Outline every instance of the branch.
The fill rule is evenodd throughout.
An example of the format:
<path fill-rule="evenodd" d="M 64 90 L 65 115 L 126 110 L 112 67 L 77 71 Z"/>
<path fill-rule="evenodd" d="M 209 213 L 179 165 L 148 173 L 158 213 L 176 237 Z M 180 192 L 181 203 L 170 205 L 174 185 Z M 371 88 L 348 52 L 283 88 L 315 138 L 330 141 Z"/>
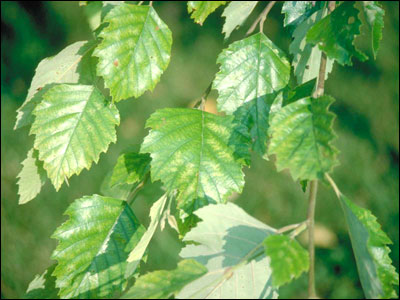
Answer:
<path fill-rule="evenodd" d="M 258 23 L 260 23 L 260 32 L 262 32 L 263 26 L 268 14 L 276 2 L 277 1 L 270 1 L 266 7 L 262 12 L 257 18 L 249 29 L 246 34 L 246 36 L 250 35 L 255 29 Z"/>

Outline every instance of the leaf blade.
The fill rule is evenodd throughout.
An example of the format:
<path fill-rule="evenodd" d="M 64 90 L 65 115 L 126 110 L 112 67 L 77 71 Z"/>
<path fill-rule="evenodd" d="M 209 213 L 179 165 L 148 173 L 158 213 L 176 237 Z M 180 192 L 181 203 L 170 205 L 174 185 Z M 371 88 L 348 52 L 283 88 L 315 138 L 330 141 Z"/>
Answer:
<path fill-rule="evenodd" d="M 259 1 L 232 1 L 224 10 L 221 16 L 225 17 L 225 21 L 222 32 L 225 33 L 225 40 L 227 40 L 233 31 L 239 27 L 244 23 L 255 7 Z"/>
<path fill-rule="evenodd" d="M 187 7 L 188 11 L 188 13 L 191 13 L 191 18 L 197 23 L 201 25 L 202 25 L 208 16 L 213 12 L 220 6 L 225 4 L 227 2 L 225 1 L 188 1 Z"/>

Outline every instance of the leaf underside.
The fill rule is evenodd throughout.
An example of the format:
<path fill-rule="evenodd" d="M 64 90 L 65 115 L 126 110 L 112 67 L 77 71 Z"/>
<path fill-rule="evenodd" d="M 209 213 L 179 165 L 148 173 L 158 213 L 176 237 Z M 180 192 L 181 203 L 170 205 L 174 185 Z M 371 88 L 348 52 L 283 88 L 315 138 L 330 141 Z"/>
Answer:
<path fill-rule="evenodd" d="M 348 2 L 344 2 L 340 5 L 331 13 L 313 25 L 307 34 L 306 39 L 307 42 L 318 46 L 320 50 L 324 51 L 328 57 L 337 60 L 342 65 L 352 65 L 351 57 L 354 56 L 361 61 L 365 61 L 368 57 L 355 47 L 353 43 L 356 35 L 360 34 L 360 28 L 361 22 L 358 17 L 358 10 L 354 6 L 353 0 Z"/>
<path fill-rule="evenodd" d="M 210 205 L 200 209 L 194 213 L 203 220 L 185 236 L 184 241 L 192 241 L 196 243 L 189 244 L 181 251 L 180 256 L 186 259 L 193 259 L 207 267 L 208 273 L 188 285 L 178 294 L 177 298 L 190 299 L 254 299 L 277 298 L 277 291 L 271 286 L 271 269 L 269 263 L 269 259 L 264 256 L 251 259 L 258 254 L 264 255 L 263 241 L 267 236 L 274 234 L 275 230 L 253 218 L 233 203 Z"/>
<path fill-rule="evenodd" d="M 387 245 L 392 243 L 388 236 L 382 230 L 380 225 L 377 221 L 375 216 L 368 210 L 360 207 L 351 202 L 346 196 L 340 195 L 339 199 L 344 212 L 348 227 L 359 274 L 362 285 L 366 298 L 370 299 L 393 298 L 398 298 L 394 286 L 399 285 L 399 276 L 396 271 L 389 256 L 390 250 Z"/>
<path fill-rule="evenodd" d="M 203 275 L 207 272 L 207 269 L 202 265 L 194 260 L 181 260 L 178 264 L 177 268 L 173 270 L 161 270 L 152 272 L 139 277 L 136 281 L 134 286 L 121 298 L 123 299 L 167 299 L 179 292 L 184 286 Z"/>
<path fill-rule="evenodd" d="M 191 18 L 197 23 L 201 25 L 202 25 L 208 16 L 210 14 L 216 10 L 219 6 L 223 5 L 227 2 L 225 1 L 188 1 L 187 6 L 188 12 L 191 13 Z"/>
<path fill-rule="evenodd" d="M 128 4 L 121 4 L 113 8 L 104 18 L 104 22 L 109 24 L 97 35 L 102 39 L 100 43 L 92 54 L 100 59 L 97 65 L 97 75 L 104 77 L 105 87 L 110 89 L 113 100 L 117 102 L 132 97 L 138 97 L 148 90 L 153 90 L 169 63 L 172 43 L 172 36 L 171 32 L 167 26 L 158 16 L 153 7 L 145 5 L 141 6 Z"/>
<path fill-rule="evenodd" d="M 219 96 L 217 100 L 217 104 L 218 110 L 231 114 L 244 103 L 264 96 L 280 89 L 287 85 L 290 78 L 290 64 L 282 51 L 278 48 L 262 33 L 257 33 L 245 39 L 233 43 L 218 56 L 217 62 L 221 65 L 213 83 L 213 88 L 218 90 Z"/>
<path fill-rule="evenodd" d="M 114 104 L 106 102 L 105 98 L 98 89 L 92 86 L 59 84 L 53 87 L 43 95 L 43 101 L 34 109 L 35 119 L 31 129 L 31 134 L 35 134 L 34 146 L 39 152 L 39 159 L 45 162 L 43 166 L 57 191 L 66 179 L 74 174 L 78 174 L 85 168 L 89 169 L 93 161 L 97 163 L 101 152 L 105 152 L 109 144 L 116 141 L 116 132 L 115 125 L 119 125 L 119 114 Z"/>
<path fill-rule="evenodd" d="M 272 270 L 272 281 L 274 286 L 278 287 L 300 276 L 304 272 L 308 271 L 309 267 L 309 258 L 308 253 L 296 240 L 284 235 L 272 235 L 267 237 L 264 242 L 266 255 L 271 259 L 270 265 Z"/>
<path fill-rule="evenodd" d="M 210 203 L 218 203 L 225 202 L 228 195 L 235 191 L 240 193 L 244 184 L 244 175 L 242 171 L 242 166 L 235 154 L 236 144 L 233 137 L 233 118 L 219 116 L 195 109 L 175 108 L 169 108 L 155 111 L 147 121 L 146 126 L 152 128 L 142 144 L 141 151 L 150 153 L 152 158 L 151 165 L 151 171 L 152 181 L 161 180 L 169 192 L 178 189 L 177 203 L 178 207 L 188 214 L 201 207 Z"/>
<path fill-rule="evenodd" d="M 228 39 L 232 32 L 243 24 L 251 13 L 259 1 L 232 1 L 224 10 L 222 16 L 225 17 L 225 21 L 222 32 L 225 33 L 225 40 Z"/>
<path fill-rule="evenodd" d="M 337 149 L 331 145 L 332 141 L 335 137 L 332 128 L 334 116 L 328 109 L 334 99 L 328 96 L 323 96 L 316 99 L 309 97 L 301 99 L 285 106 L 275 114 L 271 120 L 269 129 L 270 141 L 268 152 L 270 155 L 275 154 L 277 170 L 289 169 L 294 179 L 307 180 L 312 180 L 317 179 L 324 180 L 324 174 L 330 172 L 337 163 Z"/>
<path fill-rule="evenodd" d="M 83 197 L 74 201 L 67 210 L 65 214 L 69 215 L 70 219 L 58 227 L 52 237 L 58 239 L 59 243 L 51 257 L 59 262 L 53 274 L 57 279 L 56 284 L 60 291 L 60 298 L 110 298 L 122 292 L 126 285 L 125 273 L 127 255 L 137 243 L 143 234 L 144 228 L 139 223 L 132 211 L 125 201 L 96 195 Z"/>

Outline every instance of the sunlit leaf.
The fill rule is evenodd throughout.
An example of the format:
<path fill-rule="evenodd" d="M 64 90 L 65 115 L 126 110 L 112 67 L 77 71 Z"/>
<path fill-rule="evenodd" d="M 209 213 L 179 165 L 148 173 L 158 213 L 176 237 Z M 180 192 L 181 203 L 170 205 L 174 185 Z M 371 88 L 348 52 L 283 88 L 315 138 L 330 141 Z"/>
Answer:
<path fill-rule="evenodd" d="M 211 205 L 199 209 L 194 213 L 202 219 L 185 237 L 183 241 L 190 242 L 181 252 L 180 257 L 187 259 L 193 259 L 207 267 L 208 273 L 188 285 L 178 294 L 177 298 L 192 299 L 254 299 L 277 298 L 277 291 L 272 287 L 271 278 L 271 270 L 268 258 L 264 256 L 263 242 L 266 237 L 276 233 L 274 229 L 253 218 L 239 207 L 232 203 Z"/>
<path fill-rule="evenodd" d="M 92 84 L 95 77 L 95 60 L 90 56 L 94 47 L 97 43 L 93 41 L 81 41 L 68 46 L 55 56 L 43 59 L 39 64 L 35 71 L 26 99 L 22 106 L 18 109 L 18 113 L 16 123 L 14 129 L 16 129 L 31 124 L 34 119 L 32 112 L 37 104 L 41 101 L 44 93 L 50 88 L 52 84 L 59 83 L 71 83 Z"/>
<path fill-rule="evenodd" d="M 301 99 L 285 106 L 274 115 L 270 122 L 269 135 L 270 133 L 270 141 L 268 153 L 276 155 L 276 163 L 278 171 L 285 169 L 289 169 L 294 179 L 309 180 L 319 179 L 324 180 L 324 173 L 329 173 L 337 163 L 336 155 L 338 151 L 331 143 L 335 137 L 332 127 L 334 116 L 328 109 L 334 99 L 328 96 L 323 96 L 316 99 L 309 97 Z"/>
<path fill-rule="evenodd" d="M 392 243 L 388 236 L 382 230 L 380 225 L 377 221 L 375 216 L 368 210 L 360 207 L 351 202 L 346 196 L 340 195 L 339 199 L 345 215 L 349 231 L 355 257 L 360 278 L 365 295 L 368 299 L 393 298 L 398 298 L 394 286 L 399 285 L 399 276 L 396 271 L 389 256 L 390 250 L 387 245 Z"/>
<path fill-rule="evenodd" d="M 247 38 L 233 43 L 218 56 L 217 62 L 221 65 L 219 70 L 213 83 L 213 88 L 217 89 L 219 93 L 217 104 L 218 110 L 231 114 L 244 103 L 264 96 L 280 89 L 287 85 L 290 77 L 290 65 L 283 52 L 278 48 L 262 33 L 257 33 Z"/>
<path fill-rule="evenodd" d="M 84 197 L 74 201 L 65 212 L 70 218 L 55 231 L 52 237 L 58 239 L 59 243 L 51 258 L 59 261 L 53 275 L 57 277 L 56 286 L 61 289 L 59 294 L 61 298 L 80 298 L 84 299 L 97 298 L 109 298 L 117 296 L 126 286 L 125 271 L 127 264 L 126 260 L 129 253 L 138 242 L 143 234 L 144 230 L 128 205 L 126 201 L 94 195 Z"/>
<path fill-rule="evenodd" d="M 257 5 L 258 1 L 232 1 L 224 10 L 222 16 L 225 17 L 225 21 L 222 32 L 225 33 L 225 39 L 228 39 L 232 32 L 243 24 L 251 13 L 256 5 Z"/>
<path fill-rule="evenodd" d="M 56 265 L 53 265 L 47 269 L 40 275 L 36 275 L 34 279 L 30 282 L 25 295 L 24 299 L 59 299 L 58 294 L 59 290 L 55 285 L 55 277 L 51 275 L 54 270 Z"/>
<path fill-rule="evenodd" d="M 284 235 L 271 235 L 265 239 L 264 243 L 266 255 L 271 259 L 270 264 L 272 271 L 272 279 L 273 285 L 277 287 L 287 283 L 294 279 L 299 277 L 302 273 L 308 271 L 309 267 L 309 258 L 308 253 L 296 240 Z"/>
<path fill-rule="evenodd" d="M 285 1 L 282 7 L 282 11 L 285 15 L 284 22 L 284 26 L 297 26 L 307 18 L 312 12 L 316 10 L 316 8 L 320 6 L 317 1 Z"/>
<path fill-rule="evenodd" d="M 385 12 L 381 7 L 378 1 L 362 1 L 365 15 L 368 26 L 369 25 L 371 32 L 373 53 L 375 58 L 379 49 L 381 38 L 382 40 L 382 33 L 384 25 L 384 21 L 383 19 Z"/>
<path fill-rule="evenodd" d="M 306 41 L 311 44 L 318 45 L 319 49 L 325 52 L 328 57 L 336 60 L 343 65 L 352 65 L 351 58 L 353 56 L 362 61 L 366 60 L 367 56 L 355 47 L 353 43 L 355 36 L 359 34 L 361 22 L 358 17 L 358 10 L 354 6 L 354 1 L 346 1 L 341 4 L 331 13 L 313 25 L 306 35 Z"/>
<path fill-rule="evenodd" d="M 153 90 L 169 63 L 172 43 L 172 35 L 166 24 L 159 18 L 153 7 L 145 5 L 141 6 L 128 4 L 122 4 L 114 7 L 105 17 L 104 22 L 109 25 L 104 27 L 98 37 L 103 38 L 92 54 L 100 59 L 97 65 L 97 75 L 104 77 L 105 87 L 109 88 L 114 101 L 118 101 L 132 97 L 138 97 L 148 90 Z"/>
<path fill-rule="evenodd" d="M 161 179 L 168 191 L 179 190 L 177 201 L 178 207 L 188 214 L 197 209 L 210 203 L 225 202 L 228 195 L 235 191 L 240 193 L 244 184 L 244 176 L 241 163 L 236 155 L 236 145 L 233 135 L 233 118 L 219 116 L 195 109 L 174 108 L 169 108 L 156 111 L 148 120 L 146 126 L 152 128 L 142 144 L 141 151 L 150 153 L 152 158 L 151 165 L 151 176 L 153 181 Z M 244 146 L 240 144 L 238 148 Z"/>
<path fill-rule="evenodd" d="M 47 178 L 45 170 L 43 168 L 43 163 L 38 160 L 38 152 L 32 148 L 28 153 L 27 157 L 22 163 L 23 167 L 17 177 L 18 179 L 19 177 L 18 184 L 19 204 L 23 204 L 28 202 L 35 198 L 38 193 L 39 193 Z"/>
<path fill-rule="evenodd" d="M 188 1 L 188 12 L 191 13 L 191 18 L 197 23 L 201 25 L 203 24 L 208 15 L 215 11 L 219 6 L 223 5 L 227 2 L 225 1 Z"/>
<path fill-rule="evenodd" d="M 30 131 L 35 135 L 34 147 L 39 151 L 39 159 L 45 162 L 43 166 L 57 191 L 66 179 L 74 174 L 78 174 L 85 168 L 89 169 L 93 161 L 97 163 L 101 152 L 105 152 L 111 142 L 116 142 L 116 132 L 115 125 L 119 125 L 119 114 L 114 104 L 106 102 L 105 98 L 98 89 L 92 86 L 59 84 L 53 87 L 43 95 L 43 101 L 34 109 L 35 120 Z"/>
<path fill-rule="evenodd" d="M 139 277 L 132 288 L 121 298 L 125 299 L 167 299 L 176 294 L 186 285 L 203 275 L 207 272 L 207 269 L 202 265 L 194 260 L 184 260 L 179 262 L 177 268 L 173 270 L 162 270 L 149 273 Z"/>

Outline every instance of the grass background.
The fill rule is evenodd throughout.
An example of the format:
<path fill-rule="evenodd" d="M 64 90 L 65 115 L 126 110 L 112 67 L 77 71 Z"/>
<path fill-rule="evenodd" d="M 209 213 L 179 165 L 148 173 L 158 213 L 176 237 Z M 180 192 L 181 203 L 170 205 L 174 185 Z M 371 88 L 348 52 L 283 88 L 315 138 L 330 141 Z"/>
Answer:
<path fill-rule="evenodd" d="M 217 55 L 230 43 L 241 38 L 261 10 L 266 6 L 261 2 L 242 28 L 234 33 L 227 44 L 223 42 L 221 8 L 211 15 L 202 26 L 193 23 L 189 17 L 184 3 L 170 1 L 154 2 L 154 7 L 172 31 L 174 40 L 170 65 L 153 92 L 147 92 L 140 98 L 120 102 L 121 125 L 117 129 L 118 139 L 91 169 L 71 178 L 69 188 L 65 184 L 57 194 L 48 181 L 36 199 L 22 206 L 18 205 L 16 177 L 21 168 L 20 164 L 33 144 L 33 136 L 29 136 L 29 127 L 13 131 L 17 108 L 23 103 L 37 64 L 44 58 L 54 55 L 75 41 L 91 39 L 92 35 L 84 12 L 77 2 L 1 2 L 1 242 L 1 298 L 22 298 L 29 283 L 35 275 L 44 271 L 52 262 L 49 258 L 57 243 L 49 237 L 66 218 L 62 213 L 74 199 L 99 192 L 103 178 L 115 163 L 120 152 L 129 147 L 138 148 L 148 131 L 144 127 L 146 119 L 157 109 L 168 107 L 189 107 L 202 94 L 218 69 L 216 62 Z M 383 2 L 386 13 L 382 44 L 377 59 L 361 63 L 355 59 L 353 67 L 343 67 L 336 64 L 326 83 L 326 93 L 337 98 L 331 109 L 338 115 L 334 126 L 338 136 L 336 143 L 341 152 L 339 157 L 341 164 L 332 175 L 343 192 L 358 204 L 372 210 L 393 242 L 391 257 L 397 269 L 399 265 L 399 9 L 399 2 Z M 342 213 L 334 194 L 327 186 L 320 185 L 316 215 L 316 265 L 316 278 L 319 295 L 324 298 L 364 298 Z M 243 193 L 231 199 L 258 219 L 274 227 L 278 227 L 305 220 L 308 198 L 286 172 L 277 173 L 273 162 L 263 160 L 254 155 L 251 167 L 245 169 L 246 183 Z M 164 268 L 175 268 L 181 246 L 174 231 L 157 232 L 150 246 L 148 263 L 144 267 L 145 271 Z M 280 12 L 281 4 L 277 4 L 268 16 L 264 31 L 271 40 L 287 53 L 291 37 L 287 29 L 283 28 L 283 16 Z M 160 183 L 146 185 L 133 206 L 135 212 L 143 223 L 148 224 L 148 210 L 160 193 Z M 307 280 L 304 276 L 281 289 L 281 297 L 305 298 Z M 363 27 L 359 46 L 372 57 L 367 29 Z M 213 91 L 207 103 L 207 109 L 214 112 L 217 93 Z"/>

